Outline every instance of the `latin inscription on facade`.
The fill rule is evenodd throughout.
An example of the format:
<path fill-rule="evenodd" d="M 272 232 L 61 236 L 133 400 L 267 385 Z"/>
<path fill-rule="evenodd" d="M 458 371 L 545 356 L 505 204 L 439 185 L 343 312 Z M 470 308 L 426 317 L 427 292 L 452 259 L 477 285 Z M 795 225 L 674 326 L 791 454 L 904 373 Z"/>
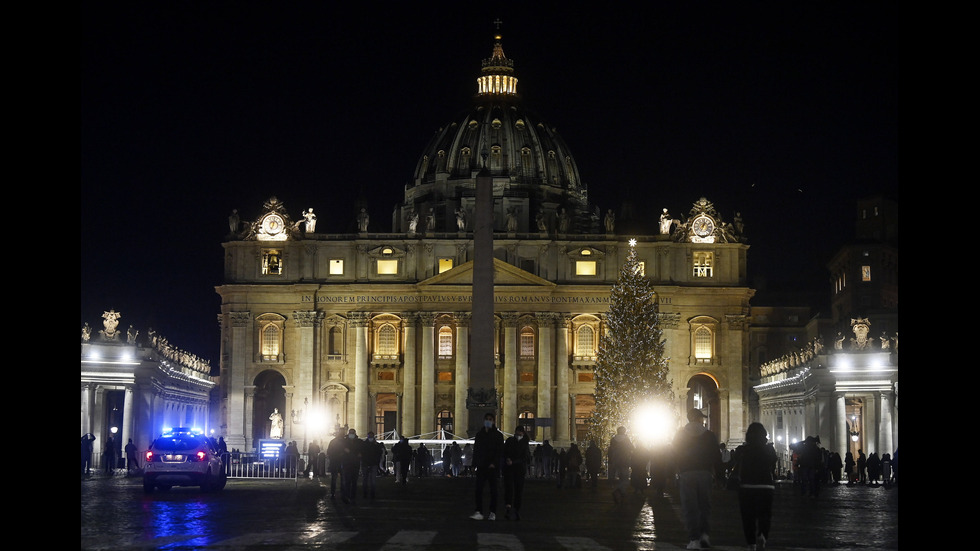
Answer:
<path fill-rule="evenodd" d="M 398 304 L 425 303 L 467 303 L 472 302 L 472 295 L 346 295 L 324 296 L 302 295 L 301 303 L 334 304 L 346 303 L 351 304 L 371 304 L 375 303 Z M 574 304 L 609 304 L 609 296 L 549 296 L 527 295 L 500 295 L 495 297 L 495 303 L 561 304 L 565 303 Z"/>

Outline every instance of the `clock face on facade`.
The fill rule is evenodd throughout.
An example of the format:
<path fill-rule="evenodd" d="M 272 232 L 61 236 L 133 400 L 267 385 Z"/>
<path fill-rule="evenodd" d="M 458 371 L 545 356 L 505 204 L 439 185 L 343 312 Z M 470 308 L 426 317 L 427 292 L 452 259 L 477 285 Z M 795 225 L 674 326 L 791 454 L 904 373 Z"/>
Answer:
<path fill-rule="evenodd" d="M 263 231 L 270 235 L 277 235 L 284 229 L 284 220 L 278 215 L 272 214 L 265 217 L 262 224 Z"/>
<path fill-rule="evenodd" d="M 692 229 L 695 235 L 702 237 L 706 237 L 712 234 L 714 230 L 714 222 L 709 216 L 701 215 L 694 220 L 692 224 Z"/>

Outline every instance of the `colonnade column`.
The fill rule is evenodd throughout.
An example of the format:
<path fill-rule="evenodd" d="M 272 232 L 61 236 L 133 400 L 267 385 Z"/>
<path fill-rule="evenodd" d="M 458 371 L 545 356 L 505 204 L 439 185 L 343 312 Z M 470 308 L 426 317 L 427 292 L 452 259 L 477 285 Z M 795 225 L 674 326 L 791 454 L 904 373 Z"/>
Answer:
<path fill-rule="evenodd" d="M 319 326 L 324 313 L 313 310 L 293 311 L 293 318 L 299 334 L 299 345 L 298 358 L 296 358 L 298 368 L 295 372 L 294 384 L 296 391 L 296 405 L 307 410 L 315 405 L 318 397 L 317 387 L 315 383 L 316 375 L 319 366 L 317 360 L 318 342 L 320 338 Z M 304 432 L 301 448 L 305 449 L 307 436 Z M 304 417 L 311 412 L 303 411 Z"/>
<path fill-rule="evenodd" d="M 405 343 L 403 365 L 403 395 L 401 399 L 401 422 L 400 431 L 402 436 L 412 436 L 416 434 L 416 394 L 417 390 L 416 373 L 416 326 L 419 314 L 413 312 L 403 315 Z"/>
<path fill-rule="evenodd" d="M 354 378 L 354 418 L 348 421 L 350 428 L 354 428 L 360 436 L 366 434 L 368 427 L 367 417 L 369 404 L 368 387 L 368 347 L 367 336 L 368 314 L 363 312 L 351 312 L 350 318 L 355 330 L 355 355 Z"/>
<path fill-rule="evenodd" d="M 130 438 L 133 438 L 134 426 L 133 420 L 134 414 L 134 406 L 135 394 L 132 385 L 126 385 L 124 392 L 123 420 L 120 435 L 120 439 L 119 446 L 120 450 L 124 449 Z"/>
<path fill-rule="evenodd" d="M 435 382 L 434 331 L 435 314 L 426 312 L 420 314 L 422 325 L 422 358 L 420 420 L 419 431 L 421 435 L 426 435 L 434 431 L 434 390 Z"/>
<path fill-rule="evenodd" d="M 565 443 L 570 443 L 570 410 L 568 354 L 568 325 L 570 321 L 570 316 L 563 314 L 557 314 L 556 353 L 556 373 L 555 436 L 556 442 Z"/>
<path fill-rule="evenodd" d="M 518 314 L 509 312 L 501 314 L 504 334 L 503 391 L 503 398 L 502 417 L 497 425 L 509 431 L 517 426 L 517 380 L 518 376 L 517 365 L 517 336 Z"/>
<path fill-rule="evenodd" d="M 469 330 L 471 318 L 471 312 L 455 312 L 454 316 L 456 320 L 456 358 L 454 418 L 453 431 L 457 434 L 464 434 L 456 427 L 468 427 L 468 411 L 466 405 L 466 401 L 469 385 Z"/>
<path fill-rule="evenodd" d="M 834 395 L 835 410 L 834 415 L 835 433 L 836 431 L 835 440 L 831 443 L 831 449 L 837 452 L 844 458 L 849 446 L 849 438 L 846 414 L 846 403 L 844 393 L 839 392 Z"/>
<path fill-rule="evenodd" d="M 879 412 L 878 433 L 877 437 L 878 445 L 878 453 L 879 459 L 885 452 L 890 454 L 894 452 L 892 441 L 892 413 L 890 394 L 889 392 L 879 392 L 876 397 L 879 405 Z"/>
<path fill-rule="evenodd" d="M 81 435 L 87 434 L 92 432 L 92 415 L 93 393 L 93 385 L 88 383 L 82 383 L 81 388 Z"/>
<path fill-rule="evenodd" d="M 553 428 L 556 421 L 552 414 L 553 395 L 554 391 L 552 374 L 553 368 L 554 329 L 556 314 L 548 312 L 537 312 L 539 342 L 538 351 L 537 402 L 537 418 L 551 419 L 551 425 Z M 546 427 L 539 427 L 537 438 L 541 440 L 551 438 L 553 430 L 546 430 Z"/>

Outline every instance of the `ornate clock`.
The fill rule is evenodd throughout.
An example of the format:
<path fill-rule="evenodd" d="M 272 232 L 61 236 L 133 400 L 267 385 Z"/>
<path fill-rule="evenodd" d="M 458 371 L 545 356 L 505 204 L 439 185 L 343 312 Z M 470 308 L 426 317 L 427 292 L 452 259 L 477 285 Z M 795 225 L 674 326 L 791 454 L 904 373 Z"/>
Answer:
<path fill-rule="evenodd" d="M 715 228 L 714 221 L 709 217 L 705 215 L 699 215 L 692 223 L 692 230 L 695 235 L 701 238 L 709 237 L 713 233 Z"/>
<path fill-rule="evenodd" d="M 285 240 L 287 236 L 286 230 L 287 228 L 285 220 L 281 215 L 274 213 L 269 213 L 261 220 L 261 228 L 258 237 L 261 240 L 271 240 L 278 241 Z"/>

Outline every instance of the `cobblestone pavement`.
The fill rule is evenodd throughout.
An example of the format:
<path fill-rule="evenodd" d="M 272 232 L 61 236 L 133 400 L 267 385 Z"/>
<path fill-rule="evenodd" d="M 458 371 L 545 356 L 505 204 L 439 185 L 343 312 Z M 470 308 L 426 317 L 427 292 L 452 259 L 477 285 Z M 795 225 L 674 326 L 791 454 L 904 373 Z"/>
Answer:
<path fill-rule="evenodd" d="M 503 491 L 496 521 L 468 519 L 474 508 L 474 478 L 412 478 L 407 485 L 396 485 L 391 477 L 379 478 L 377 498 L 346 504 L 330 496 L 329 480 L 271 481 L 230 480 L 224 492 L 202 493 L 197 488 L 180 488 L 144 495 L 139 477 L 114 476 L 86 479 L 81 482 L 81 549 L 335 549 L 341 551 L 369 550 L 598 551 L 677 550 L 687 545 L 675 490 L 671 488 L 663 495 L 630 495 L 621 503 L 614 502 L 608 480 L 601 480 L 597 488 L 559 489 L 553 479 L 528 479 L 520 521 L 503 520 Z M 898 548 L 898 487 L 828 486 L 817 499 L 800 496 L 790 483 L 778 484 L 773 523 L 768 550 L 881 550 Z M 716 489 L 712 497 L 712 548 L 725 551 L 746 549 L 741 534 L 736 491 Z"/>

